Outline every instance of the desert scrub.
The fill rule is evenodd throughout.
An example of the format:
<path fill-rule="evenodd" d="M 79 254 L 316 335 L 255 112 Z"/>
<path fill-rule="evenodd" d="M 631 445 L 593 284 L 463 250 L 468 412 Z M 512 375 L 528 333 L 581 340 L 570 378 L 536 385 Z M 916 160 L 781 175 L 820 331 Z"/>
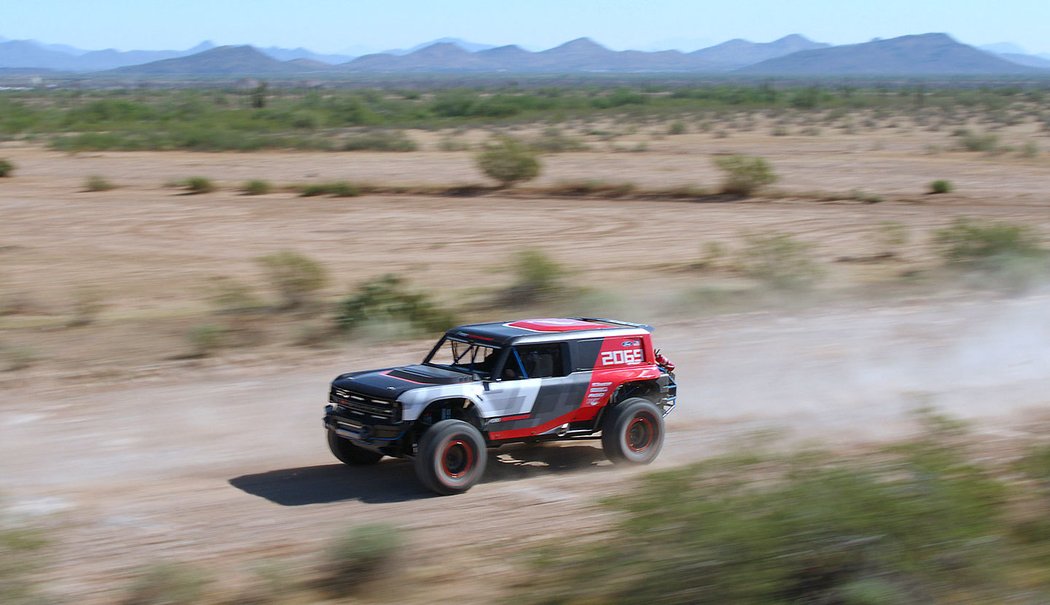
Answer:
<path fill-rule="evenodd" d="M 15 168 L 13 163 L 5 159 L 0 159 L 0 178 L 4 177 L 8 177 L 12 176 Z"/>
<path fill-rule="evenodd" d="M 538 176 L 540 172 L 540 163 L 536 154 L 521 142 L 509 137 L 502 137 L 497 142 L 488 144 L 475 158 L 477 166 L 485 175 L 499 182 L 502 187 L 508 187 L 518 183 L 530 180 Z"/>
<path fill-rule="evenodd" d="M 617 198 L 630 195 L 637 190 L 637 186 L 632 182 L 612 183 L 595 180 L 571 181 L 560 182 L 553 186 L 546 189 L 548 193 L 559 196 L 578 197 L 598 196 L 609 198 Z"/>
<path fill-rule="evenodd" d="M 358 593 L 372 581 L 379 580 L 390 568 L 397 553 L 406 540 L 399 529 L 389 524 L 377 523 L 352 528 L 330 544 L 326 551 L 324 561 L 321 567 L 320 587 L 332 597 L 342 597 Z"/>
<path fill-rule="evenodd" d="M 30 575 L 43 565 L 42 552 L 48 541 L 40 530 L 25 527 L 24 522 L 16 522 L 3 515 L 0 519 L 0 601 L 6 605 L 31 605 L 50 602 L 42 597 Z"/>
<path fill-rule="evenodd" d="M 721 188 L 722 193 L 734 195 L 749 196 L 761 189 L 776 182 L 777 176 L 768 162 L 760 157 L 740 155 L 714 157 L 714 164 L 722 171 L 724 176 Z"/>
<path fill-rule="evenodd" d="M 946 180 L 935 180 L 929 184 L 929 194 L 945 194 L 950 192 L 953 190 L 953 186 L 951 182 Z"/>
<path fill-rule="evenodd" d="M 788 234 L 780 233 L 758 233 L 744 236 L 745 247 L 737 253 L 735 265 L 742 274 L 774 289 L 797 290 L 810 288 L 819 280 L 823 273 L 812 256 L 812 245 Z"/>
<path fill-rule="evenodd" d="M 189 194 L 201 194 L 212 193 L 217 189 L 214 183 L 209 178 L 197 176 L 198 177 L 189 177 L 174 184 L 183 189 Z"/>
<path fill-rule="evenodd" d="M 186 357 L 191 358 L 202 358 L 210 356 L 218 350 L 223 344 L 225 337 L 225 331 L 222 327 L 211 324 L 203 324 L 192 327 L 187 331 L 185 336 L 190 348 L 190 350 Z"/>
<path fill-rule="evenodd" d="M 402 131 L 374 131 L 349 136 L 342 142 L 342 150 L 347 151 L 371 151 L 394 152 L 409 152 L 418 150 L 418 144 Z"/>
<path fill-rule="evenodd" d="M 325 196 L 338 197 L 356 197 L 361 195 L 362 190 L 359 185 L 346 181 L 335 181 L 326 183 L 315 183 L 304 185 L 299 187 L 300 196 L 305 197 Z"/>
<path fill-rule="evenodd" d="M 245 182 L 242 186 L 241 189 L 242 194 L 250 196 L 263 195 L 271 193 L 273 189 L 272 185 L 268 181 L 256 179 Z"/>
<path fill-rule="evenodd" d="M 749 451 L 647 476 L 628 494 L 606 501 L 622 520 L 593 544 L 571 541 L 536 554 L 532 577 L 522 582 L 518 596 L 526 603 L 812 603 L 871 604 L 1009 602 L 1012 595 L 1037 595 L 1035 602 L 1044 601 L 1050 580 L 1044 573 L 1035 578 L 1024 570 L 1045 568 L 1038 550 L 1021 546 L 1007 508 L 1010 484 L 970 460 L 965 438 L 935 427 L 919 438 L 865 454 L 849 456 L 820 452 L 778 456 Z"/>
<path fill-rule="evenodd" d="M 563 266 L 541 250 L 535 249 L 525 249 L 517 253 L 511 263 L 511 271 L 515 279 L 511 286 L 502 294 L 504 304 L 515 306 L 535 304 L 552 300 L 564 294 L 566 290 L 564 279 L 568 272 Z"/>
<path fill-rule="evenodd" d="M 959 129 L 952 134 L 959 139 L 959 146 L 961 150 L 972 152 L 983 152 L 991 154 L 998 152 L 1000 148 L 998 135 L 987 133 L 977 133 L 967 129 Z"/>
<path fill-rule="evenodd" d="M 1024 287 L 1050 272 L 1050 250 L 1043 246 L 1039 234 L 1028 226 L 1001 222 L 958 219 L 951 226 L 935 231 L 934 243 L 945 262 L 948 266 L 968 271 L 973 271 L 995 276 L 1001 285 L 1012 287 Z"/>
<path fill-rule="evenodd" d="M 410 289 L 404 278 L 393 274 L 388 274 L 363 282 L 348 296 L 341 301 L 338 308 L 336 323 L 341 330 L 351 332 L 370 325 L 395 324 L 406 326 L 413 332 L 423 334 L 444 331 L 458 323 L 454 314 L 437 303 L 426 293 Z"/>
<path fill-rule="evenodd" d="M 258 258 L 257 262 L 263 269 L 273 289 L 280 298 L 279 308 L 285 310 L 301 308 L 312 302 L 319 291 L 327 285 L 327 271 L 319 262 L 299 252 L 288 250 L 284 250 Z"/>
<path fill-rule="evenodd" d="M 201 602 L 210 580 L 206 573 L 200 569 L 185 563 L 173 563 L 167 562 L 156 564 L 142 570 L 129 587 L 125 596 L 119 603 L 123 605 L 195 605 Z"/>
<path fill-rule="evenodd" d="M 579 139 L 566 135 L 562 130 L 555 127 L 551 127 L 544 130 L 542 134 L 529 142 L 529 147 L 535 151 L 542 153 L 558 153 L 578 151 L 585 151 L 589 147 Z"/>
<path fill-rule="evenodd" d="M 116 185 L 104 177 L 97 175 L 92 175 L 87 178 L 84 183 L 84 191 L 89 192 L 100 192 L 109 191 L 115 189 Z"/>

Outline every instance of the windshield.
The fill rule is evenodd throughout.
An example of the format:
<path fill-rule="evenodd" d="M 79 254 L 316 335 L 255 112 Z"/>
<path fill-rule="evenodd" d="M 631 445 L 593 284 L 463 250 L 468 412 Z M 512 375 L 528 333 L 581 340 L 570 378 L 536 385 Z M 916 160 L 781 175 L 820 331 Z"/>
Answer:
<path fill-rule="evenodd" d="M 500 348 L 475 342 L 452 339 L 445 337 L 424 361 L 424 365 L 434 366 L 465 373 L 476 374 L 482 377 L 489 377 L 498 359 Z"/>

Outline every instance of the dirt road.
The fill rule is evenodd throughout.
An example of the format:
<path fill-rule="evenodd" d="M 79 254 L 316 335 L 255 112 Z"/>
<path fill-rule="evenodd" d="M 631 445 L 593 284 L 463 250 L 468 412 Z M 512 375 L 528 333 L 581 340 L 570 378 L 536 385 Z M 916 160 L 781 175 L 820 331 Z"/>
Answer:
<path fill-rule="evenodd" d="M 437 589 L 449 598 L 483 601 L 485 578 L 514 579 L 517 548 L 603 527 L 610 519 L 595 503 L 600 496 L 622 490 L 633 476 L 653 469 L 614 469 L 604 460 L 597 442 L 507 448 L 493 452 L 485 481 L 464 496 L 431 497 L 415 481 L 410 463 L 390 459 L 371 469 L 352 469 L 336 464 L 325 448 L 320 420 L 328 379 L 343 369 L 413 361 L 424 349 L 408 346 L 377 351 L 350 350 L 310 369 L 205 370 L 160 384 L 43 395 L 28 389 L 6 394 L 0 418 L 4 487 L 13 510 L 63 527 L 55 560 L 46 574 L 55 593 L 77 595 L 87 603 L 112 602 L 139 565 L 169 558 L 199 562 L 233 582 L 250 580 L 252 567 L 271 559 L 305 565 L 317 561 L 326 542 L 342 529 L 365 522 L 390 522 L 410 530 L 412 570 L 403 586 L 383 598 L 432 603 Z M 972 421 L 989 440 L 1007 435 L 1050 407 L 1050 295 L 1015 298 L 949 298 L 834 307 L 800 312 L 736 314 L 658 325 L 657 341 L 680 366 L 681 404 L 669 420 L 669 439 L 655 469 L 682 464 L 732 449 L 778 442 L 768 431 L 779 431 L 785 443 L 813 439 L 839 446 L 901 435 L 912 428 L 908 411 L 923 403 Z M 479 553 L 506 553 L 506 558 L 469 559 Z"/>
<path fill-rule="evenodd" d="M 247 198 L 236 191 L 237 182 L 261 177 L 288 184 L 340 179 L 443 184 L 478 180 L 469 153 L 358 154 L 274 153 L 245 154 L 115 153 L 66 155 L 12 142 L 2 147 L 19 169 L 0 191 L 0 278 L 8 314 L 0 318 L 4 351 L 31 350 L 37 360 L 0 376 L 0 491 L 10 512 L 52 529 L 51 559 L 39 572 L 49 590 L 87 604 L 114 602 L 141 565 L 180 559 L 204 566 L 232 590 L 253 580 L 256 567 L 271 562 L 292 573 L 315 567 L 333 536 L 354 525 L 382 520 L 406 529 L 412 546 L 404 551 L 402 583 L 376 599 L 386 602 L 490 602 L 519 579 L 524 548 L 607 528 L 611 517 L 595 502 L 628 487 L 635 476 L 735 449 L 817 442 L 843 449 L 913 431 L 910 411 L 925 404 L 970 421 L 989 440 L 1029 431 L 1050 407 L 1050 295 L 1005 296 L 905 288 L 909 273 L 939 264 L 929 245 L 931 233 L 964 215 L 1047 228 L 1045 160 L 953 153 L 925 155 L 929 133 L 917 131 L 857 137 L 687 136 L 656 140 L 646 154 L 584 153 L 552 157 L 542 182 L 588 178 L 650 187 L 717 182 L 708 155 L 724 152 L 758 153 L 774 161 L 786 190 L 865 190 L 889 198 L 878 204 L 782 197 L 720 204 L 583 199 L 457 198 L 370 196 L 349 199 L 301 198 L 287 192 Z M 410 463 L 394 460 L 355 470 L 337 464 L 324 444 L 321 417 L 329 379 L 342 371 L 417 361 L 429 343 L 385 344 L 359 340 L 323 351 L 292 344 L 301 321 L 269 315 L 262 342 L 200 361 L 182 361 L 188 328 L 216 320 L 208 301 L 209 279 L 233 276 L 267 297 L 256 259 L 275 250 L 294 249 L 319 260 L 332 277 L 325 299 L 331 302 L 368 278 L 398 272 L 445 304 L 466 309 L 509 286 L 508 261 L 531 246 L 567 265 L 574 283 L 608 297 L 624 318 L 656 323 L 656 342 L 679 365 L 681 404 L 669 419 L 669 438 L 655 467 L 625 470 L 608 465 L 594 441 L 494 450 L 484 482 L 460 497 L 435 498 L 417 485 Z M 705 241 L 732 244 L 749 231 L 785 232 L 812 244 L 833 291 L 877 290 L 875 298 L 853 295 L 817 305 L 795 301 L 774 310 L 707 315 L 696 288 L 732 289 L 733 269 L 697 271 Z M 161 184 L 196 174 L 215 178 L 223 189 L 205 196 L 185 196 Z M 79 288 L 94 288 L 105 308 L 83 326 L 69 321 Z M 83 180 L 95 173 L 121 185 L 115 191 L 83 193 Z M 932 178 L 951 178 L 959 194 L 921 196 Z M 885 224 L 901 226 L 911 237 L 888 250 L 880 238 Z M 887 263 L 835 262 L 884 255 Z"/>

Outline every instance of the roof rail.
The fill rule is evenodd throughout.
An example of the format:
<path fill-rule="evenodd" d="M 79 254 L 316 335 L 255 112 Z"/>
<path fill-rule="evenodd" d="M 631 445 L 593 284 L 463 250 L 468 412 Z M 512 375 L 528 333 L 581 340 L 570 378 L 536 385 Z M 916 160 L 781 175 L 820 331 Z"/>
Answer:
<path fill-rule="evenodd" d="M 568 319 L 592 322 L 600 322 L 643 329 L 649 332 L 653 332 L 654 328 L 650 325 L 603 318 L 589 317 L 572 317 Z"/>

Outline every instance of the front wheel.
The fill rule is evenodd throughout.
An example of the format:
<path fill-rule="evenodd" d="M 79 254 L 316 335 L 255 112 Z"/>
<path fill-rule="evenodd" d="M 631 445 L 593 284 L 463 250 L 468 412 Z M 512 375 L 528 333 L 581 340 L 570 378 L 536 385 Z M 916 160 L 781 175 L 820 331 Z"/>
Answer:
<path fill-rule="evenodd" d="M 335 457 L 345 464 L 355 466 L 377 464 L 384 455 L 364 448 L 359 447 L 337 435 L 334 431 L 329 429 L 327 432 L 327 441 L 330 450 Z"/>
<path fill-rule="evenodd" d="M 415 461 L 415 470 L 420 481 L 429 489 L 441 495 L 450 495 L 465 492 L 478 482 L 484 473 L 487 460 L 487 452 L 484 437 L 478 429 L 469 423 L 460 420 L 448 419 L 436 423 L 423 434 L 420 440 Z"/>
<path fill-rule="evenodd" d="M 615 463 L 648 464 L 655 460 L 662 447 L 664 436 L 664 425 L 663 416 L 659 408 L 649 400 L 642 398 L 629 398 L 611 409 L 603 424 L 602 435 L 603 450 L 608 458 Z"/>

